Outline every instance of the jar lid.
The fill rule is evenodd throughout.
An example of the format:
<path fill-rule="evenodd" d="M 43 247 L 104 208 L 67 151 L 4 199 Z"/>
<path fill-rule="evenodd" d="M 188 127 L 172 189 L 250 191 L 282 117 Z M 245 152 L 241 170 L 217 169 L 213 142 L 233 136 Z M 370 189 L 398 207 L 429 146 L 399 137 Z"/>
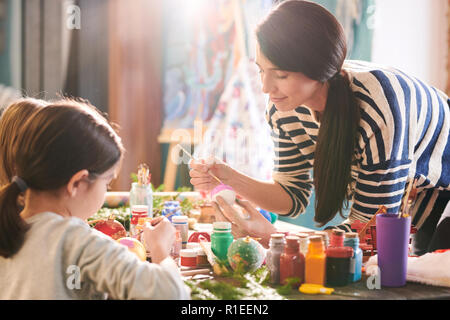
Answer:
<path fill-rule="evenodd" d="M 273 233 L 275 234 L 271 234 L 271 238 L 274 239 L 284 239 L 285 235 L 281 233 Z"/>
<path fill-rule="evenodd" d="M 287 236 L 286 239 L 286 243 L 288 246 L 291 245 L 295 245 L 299 243 L 300 238 L 296 236 Z"/>
<path fill-rule="evenodd" d="M 333 229 L 332 231 L 333 235 L 339 236 L 343 236 L 345 233 L 345 231 L 340 229 Z"/>
<path fill-rule="evenodd" d="M 358 238 L 359 234 L 358 236 L 358 233 L 354 232 L 347 232 L 346 234 L 345 232 L 345 237 L 348 238 Z"/>
<path fill-rule="evenodd" d="M 188 220 L 188 217 L 183 215 L 177 216 L 179 215 L 176 215 L 172 217 L 172 222 L 175 223 L 182 223 L 186 222 L 187 224 Z"/>
<path fill-rule="evenodd" d="M 186 244 L 186 248 L 189 249 L 195 249 L 200 248 L 200 244 L 197 242 L 189 242 Z"/>
<path fill-rule="evenodd" d="M 135 213 L 147 213 L 148 211 L 148 206 L 146 205 L 133 205 L 131 209 L 132 212 Z"/>
<path fill-rule="evenodd" d="M 326 255 L 327 257 L 338 258 L 349 258 L 353 256 L 353 249 L 350 247 L 330 247 L 326 249 Z"/>
<path fill-rule="evenodd" d="M 197 255 L 197 250 L 195 249 L 181 249 L 180 252 L 180 256 L 185 257 L 196 257 Z"/>
<path fill-rule="evenodd" d="M 231 223 L 229 222 L 225 222 L 222 221 L 218 222 L 213 222 L 213 229 L 220 230 L 231 230 Z"/>
<path fill-rule="evenodd" d="M 309 238 L 310 242 L 322 242 L 323 240 L 324 239 L 320 236 L 319 235 L 315 236 L 310 236 Z"/>
<path fill-rule="evenodd" d="M 302 239 L 304 238 L 308 238 L 309 236 L 309 234 L 305 233 L 297 233 L 296 236 Z"/>

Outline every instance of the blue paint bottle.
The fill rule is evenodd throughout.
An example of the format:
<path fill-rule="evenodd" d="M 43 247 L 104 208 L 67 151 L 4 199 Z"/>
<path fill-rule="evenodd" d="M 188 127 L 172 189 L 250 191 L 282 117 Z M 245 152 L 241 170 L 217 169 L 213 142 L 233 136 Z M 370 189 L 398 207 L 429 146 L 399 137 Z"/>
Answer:
<path fill-rule="evenodd" d="M 362 258 L 362 251 L 359 247 L 359 238 L 357 233 L 352 232 L 350 233 L 345 233 L 344 246 L 353 248 L 353 255 L 350 261 L 350 282 L 356 282 L 361 280 Z"/>

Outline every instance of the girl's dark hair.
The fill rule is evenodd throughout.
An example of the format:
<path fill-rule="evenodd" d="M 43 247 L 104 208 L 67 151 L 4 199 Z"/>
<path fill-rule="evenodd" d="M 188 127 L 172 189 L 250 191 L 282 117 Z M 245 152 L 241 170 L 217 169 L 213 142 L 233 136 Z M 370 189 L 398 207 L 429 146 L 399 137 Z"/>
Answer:
<path fill-rule="evenodd" d="M 57 191 L 69 182 L 70 178 L 77 172 L 84 169 L 88 170 L 90 179 L 94 180 L 99 175 L 111 168 L 121 159 L 124 151 L 120 138 L 100 113 L 86 101 L 65 99 L 59 101 L 48 103 L 45 108 L 41 108 L 29 117 L 17 133 L 17 137 L 12 149 L 13 153 L 12 157 L 15 161 L 15 174 L 25 181 L 29 189 L 44 191 Z M 21 192 L 16 183 L 11 182 L 0 189 L 0 255 L 7 258 L 13 256 L 22 246 L 28 226 L 20 215 L 20 210 L 17 203 L 17 198 Z M 33 104 L 37 101 L 29 99 L 28 103 Z"/>
<path fill-rule="evenodd" d="M 334 218 L 338 211 L 343 216 L 342 212 L 344 203 L 348 204 L 348 186 L 351 180 L 351 166 L 356 145 L 358 128 L 360 117 L 358 105 L 347 79 L 340 74 L 347 52 L 346 40 L 343 28 L 332 14 L 320 5 L 306 1 L 285 1 L 276 6 L 263 21 L 256 27 L 256 35 L 261 51 L 268 60 L 282 70 L 294 72 L 301 72 L 309 78 L 323 83 L 328 82 L 329 87 L 326 105 L 321 121 L 314 158 L 315 214 L 315 221 L 322 226 Z"/>

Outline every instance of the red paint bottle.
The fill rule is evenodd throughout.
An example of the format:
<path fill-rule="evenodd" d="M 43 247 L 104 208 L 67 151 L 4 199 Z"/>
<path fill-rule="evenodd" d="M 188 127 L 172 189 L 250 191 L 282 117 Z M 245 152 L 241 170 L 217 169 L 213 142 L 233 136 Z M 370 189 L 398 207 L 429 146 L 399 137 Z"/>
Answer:
<path fill-rule="evenodd" d="M 345 231 L 340 229 L 334 229 L 333 231 L 332 229 L 332 234 L 331 234 L 329 247 L 343 247 Z"/>
<path fill-rule="evenodd" d="M 299 237 L 295 236 L 286 236 L 286 245 L 284 251 L 280 257 L 280 283 L 285 285 L 288 278 L 299 278 L 300 282 L 293 284 L 297 287 L 301 285 L 304 281 L 305 258 L 303 254 L 299 251 Z"/>

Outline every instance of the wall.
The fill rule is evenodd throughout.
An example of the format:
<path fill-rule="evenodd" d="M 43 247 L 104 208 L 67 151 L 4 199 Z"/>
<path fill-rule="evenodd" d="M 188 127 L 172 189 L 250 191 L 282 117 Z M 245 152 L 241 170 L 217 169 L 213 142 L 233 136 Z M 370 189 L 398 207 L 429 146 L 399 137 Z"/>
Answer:
<path fill-rule="evenodd" d="M 419 78 L 445 92 L 447 85 L 447 54 L 448 50 L 447 39 L 447 22 L 448 0 L 397 0 L 393 1 L 377 0 L 376 4 L 375 23 L 372 61 L 394 66 Z"/>

